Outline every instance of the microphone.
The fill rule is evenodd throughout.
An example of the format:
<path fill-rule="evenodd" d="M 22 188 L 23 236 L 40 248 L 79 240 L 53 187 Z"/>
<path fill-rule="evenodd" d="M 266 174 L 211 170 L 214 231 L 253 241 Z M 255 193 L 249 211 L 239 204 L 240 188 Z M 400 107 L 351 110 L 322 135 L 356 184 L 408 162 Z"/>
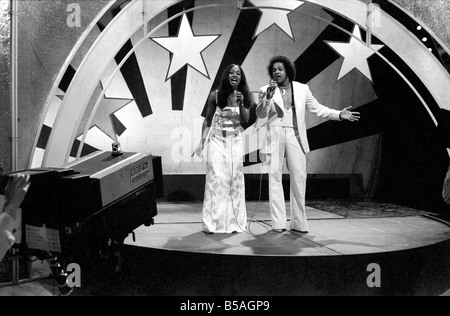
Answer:
<path fill-rule="evenodd" d="M 242 100 L 237 100 L 237 98 L 236 94 L 238 91 L 238 85 L 233 85 L 233 89 L 235 98 L 235 100 L 240 106 L 244 105 L 242 103 Z"/>
<path fill-rule="evenodd" d="M 274 80 L 271 80 L 269 87 L 267 88 L 266 95 L 269 96 L 272 94 L 278 85 L 274 85 L 277 84 Z"/>

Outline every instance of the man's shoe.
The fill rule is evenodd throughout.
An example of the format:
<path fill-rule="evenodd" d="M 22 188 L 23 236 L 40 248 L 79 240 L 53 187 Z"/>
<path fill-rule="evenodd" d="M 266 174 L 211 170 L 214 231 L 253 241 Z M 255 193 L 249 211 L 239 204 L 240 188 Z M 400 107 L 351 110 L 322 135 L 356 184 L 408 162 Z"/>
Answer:
<path fill-rule="evenodd" d="M 303 234 L 307 234 L 310 232 L 308 231 L 302 231 L 291 228 L 290 231 L 299 233 Z"/>

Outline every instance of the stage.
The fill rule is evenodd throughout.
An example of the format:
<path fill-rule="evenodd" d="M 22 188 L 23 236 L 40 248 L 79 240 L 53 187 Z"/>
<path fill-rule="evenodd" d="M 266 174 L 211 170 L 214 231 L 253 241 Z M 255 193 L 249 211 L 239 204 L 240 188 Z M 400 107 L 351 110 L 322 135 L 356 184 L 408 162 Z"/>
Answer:
<path fill-rule="evenodd" d="M 245 233 L 227 235 L 221 234 L 208 235 L 202 232 L 201 213 L 202 203 L 159 203 L 155 226 L 139 228 L 125 240 L 127 252 L 137 254 L 153 268 L 147 267 L 152 275 L 158 275 L 151 283 L 157 294 L 168 295 L 333 295 L 441 295 L 450 289 L 450 225 L 429 213 L 394 205 L 370 202 L 326 201 L 309 201 L 306 208 L 311 230 L 309 234 L 287 231 L 281 234 L 271 231 L 268 202 L 247 202 L 249 230 Z M 379 287 L 368 286 L 373 277 L 372 263 L 379 267 Z"/>
<path fill-rule="evenodd" d="M 431 296 L 450 295 L 450 227 L 448 223 L 430 213 L 396 205 L 366 201 L 323 200 L 307 202 L 307 213 L 311 230 L 308 235 L 295 232 L 274 233 L 270 226 L 268 202 L 247 202 L 247 208 L 250 227 L 246 233 L 208 235 L 202 232 L 201 203 L 177 203 L 159 202 L 155 224 L 149 227 L 141 226 L 127 237 L 121 249 L 120 270 L 112 269 L 107 260 L 94 263 L 94 270 L 83 271 L 81 288 L 75 290 L 72 296 L 308 296 L 312 295 L 327 296 Z M 11 295 L 57 295 L 54 281 L 50 278 L 38 282 L 0 289 L 0 296 Z"/>

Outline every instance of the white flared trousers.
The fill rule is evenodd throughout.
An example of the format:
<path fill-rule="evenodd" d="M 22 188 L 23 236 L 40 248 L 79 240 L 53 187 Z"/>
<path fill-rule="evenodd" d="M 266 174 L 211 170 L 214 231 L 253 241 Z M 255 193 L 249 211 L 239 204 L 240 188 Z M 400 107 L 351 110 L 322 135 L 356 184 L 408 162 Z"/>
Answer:
<path fill-rule="evenodd" d="M 306 156 L 299 143 L 296 137 L 294 128 L 285 128 L 279 127 L 282 129 L 280 134 L 279 151 L 271 155 L 271 161 L 269 170 L 269 195 L 271 216 L 273 229 L 287 229 L 287 223 L 286 206 L 282 181 L 284 159 L 286 158 L 287 165 L 290 175 L 290 207 L 291 219 L 290 228 L 300 231 L 309 231 L 309 226 L 307 221 L 305 201 L 307 173 Z"/>

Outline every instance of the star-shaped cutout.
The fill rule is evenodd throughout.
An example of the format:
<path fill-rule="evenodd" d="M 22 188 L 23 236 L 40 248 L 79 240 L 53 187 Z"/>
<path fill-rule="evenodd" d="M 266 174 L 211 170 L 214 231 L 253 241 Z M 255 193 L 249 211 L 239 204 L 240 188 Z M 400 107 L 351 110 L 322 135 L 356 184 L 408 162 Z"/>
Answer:
<path fill-rule="evenodd" d="M 177 37 L 153 38 L 151 39 L 162 47 L 173 54 L 167 76 L 166 81 L 170 79 L 171 77 L 185 66 L 188 65 L 190 66 L 209 79 L 209 75 L 202 55 L 202 52 L 218 39 L 220 35 L 215 35 L 195 36 L 186 15 L 184 15 L 180 26 L 179 32 Z"/>
<path fill-rule="evenodd" d="M 260 20 L 256 31 L 254 37 L 255 38 L 268 29 L 272 26 L 276 25 L 290 37 L 294 39 L 292 28 L 288 16 L 291 12 L 284 10 L 278 10 L 279 8 L 284 9 L 288 9 L 291 11 L 295 10 L 305 3 L 304 2 L 295 0 L 251 0 L 254 6 L 259 7 L 272 7 L 275 9 L 260 9 L 263 14 Z"/>
<path fill-rule="evenodd" d="M 96 126 L 106 134 L 113 139 L 115 139 L 118 132 L 113 124 L 112 117 L 113 114 L 129 104 L 135 100 L 128 99 L 115 99 L 103 98 L 99 106 L 90 127 Z"/>
<path fill-rule="evenodd" d="M 344 61 L 339 74 L 338 81 L 348 74 L 354 69 L 358 70 L 366 77 L 372 82 L 373 82 L 370 69 L 368 63 L 368 58 L 375 54 L 379 50 L 385 46 L 383 45 L 372 45 L 370 48 L 359 41 L 362 40 L 361 32 L 359 27 L 355 27 L 353 33 L 354 37 L 351 38 L 349 43 L 335 42 L 325 42 L 330 46 L 343 57 L 344 57 Z"/>

